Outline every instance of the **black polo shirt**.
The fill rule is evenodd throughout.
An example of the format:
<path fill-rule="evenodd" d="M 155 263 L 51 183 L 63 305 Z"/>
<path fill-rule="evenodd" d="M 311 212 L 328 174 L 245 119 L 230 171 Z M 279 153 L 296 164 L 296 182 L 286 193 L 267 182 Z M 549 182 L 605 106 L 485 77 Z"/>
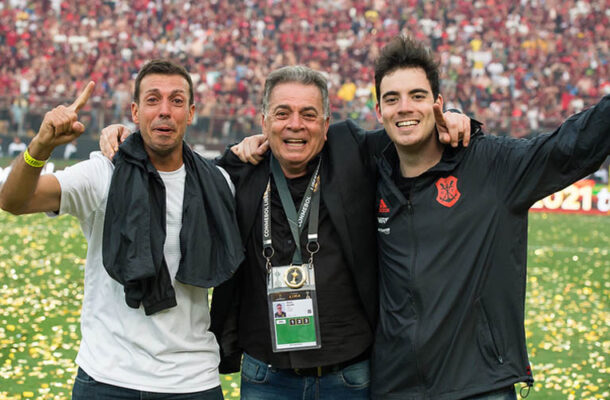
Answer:
<path fill-rule="evenodd" d="M 304 368 L 331 365 L 349 360 L 369 351 L 373 339 L 373 335 L 347 264 L 344 258 L 337 233 L 324 203 L 324 194 L 322 193 L 319 217 L 319 237 L 320 251 L 314 256 L 314 260 L 321 341 L 322 345 L 321 349 L 272 353 L 272 349 L 267 301 L 265 260 L 262 255 L 262 209 L 258 209 L 253 230 L 246 243 L 247 259 L 243 268 L 240 291 L 239 342 L 246 353 L 277 368 Z M 272 266 L 289 265 L 296 247 L 273 179 L 271 179 L 271 209 L 272 237 L 275 254 L 272 259 Z M 295 204 L 298 209 L 318 160 L 317 158 L 308 165 L 308 172 L 305 176 L 293 179 L 286 179 Z M 306 250 L 307 232 L 306 223 L 301 236 L 301 244 L 303 260 L 309 260 L 309 254 Z"/>

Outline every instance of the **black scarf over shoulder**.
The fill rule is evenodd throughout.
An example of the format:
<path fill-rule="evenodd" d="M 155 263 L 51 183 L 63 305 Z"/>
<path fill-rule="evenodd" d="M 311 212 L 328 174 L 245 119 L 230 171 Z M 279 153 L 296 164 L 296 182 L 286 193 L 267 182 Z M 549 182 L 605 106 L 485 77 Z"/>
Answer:
<path fill-rule="evenodd" d="M 158 172 L 148 158 L 140 132 L 135 132 L 121 145 L 113 161 L 115 165 L 108 196 L 103 233 L 103 264 L 110 276 L 124 286 L 126 304 L 134 309 L 143 304 L 147 316 L 174 306 L 176 301 L 163 251 L 166 235 L 166 202 L 165 187 Z M 244 258 L 242 246 L 236 220 L 234 199 L 222 173 L 209 161 L 195 153 L 183 142 L 183 158 L 186 171 L 180 244 L 181 257 L 176 279 L 182 283 L 205 288 L 216 286 L 231 277 Z"/>

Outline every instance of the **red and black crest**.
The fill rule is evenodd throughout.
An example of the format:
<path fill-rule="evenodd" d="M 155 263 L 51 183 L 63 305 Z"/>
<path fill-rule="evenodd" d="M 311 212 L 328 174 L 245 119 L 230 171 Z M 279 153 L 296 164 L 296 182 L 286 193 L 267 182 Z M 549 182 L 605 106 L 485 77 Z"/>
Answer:
<path fill-rule="evenodd" d="M 461 195 L 457 187 L 458 179 L 453 176 L 449 176 L 445 178 L 440 178 L 436 183 L 437 191 L 437 195 L 436 200 L 442 205 L 448 207 L 452 207 L 459 199 Z"/>

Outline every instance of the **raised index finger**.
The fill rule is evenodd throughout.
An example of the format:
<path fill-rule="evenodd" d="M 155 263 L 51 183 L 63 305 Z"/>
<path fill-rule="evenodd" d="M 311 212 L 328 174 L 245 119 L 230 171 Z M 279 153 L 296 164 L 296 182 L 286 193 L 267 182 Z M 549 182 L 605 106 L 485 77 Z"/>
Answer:
<path fill-rule="evenodd" d="M 441 105 L 438 103 L 434 103 L 433 108 L 434 115 L 437 126 L 446 127 L 446 122 L 443 113 Z"/>
<path fill-rule="evenodd" d="M 95 86 L 95 82 L 91 81 L 87 84 L 87 85 L 83 91 L 79 96 L 68 108 L 76 112 L 80 111 L 80 110 L 87 102 L 89 98 L 92 93 Z"/>

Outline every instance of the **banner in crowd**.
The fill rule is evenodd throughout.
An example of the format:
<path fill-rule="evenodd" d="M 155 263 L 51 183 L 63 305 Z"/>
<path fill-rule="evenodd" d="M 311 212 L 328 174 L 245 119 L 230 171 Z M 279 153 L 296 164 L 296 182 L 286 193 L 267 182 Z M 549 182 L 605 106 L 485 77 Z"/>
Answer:
<path fill-rule="evenodd" d="M 610 215 L 610 193 L 608 186 L 596 186 L 595 181 L 590 179 L 585 179 L 577 182 L 537 202 L 531 207 L 530 211 L 537 212 L 579 213 L 583 214 L 606 215 Z"/>

